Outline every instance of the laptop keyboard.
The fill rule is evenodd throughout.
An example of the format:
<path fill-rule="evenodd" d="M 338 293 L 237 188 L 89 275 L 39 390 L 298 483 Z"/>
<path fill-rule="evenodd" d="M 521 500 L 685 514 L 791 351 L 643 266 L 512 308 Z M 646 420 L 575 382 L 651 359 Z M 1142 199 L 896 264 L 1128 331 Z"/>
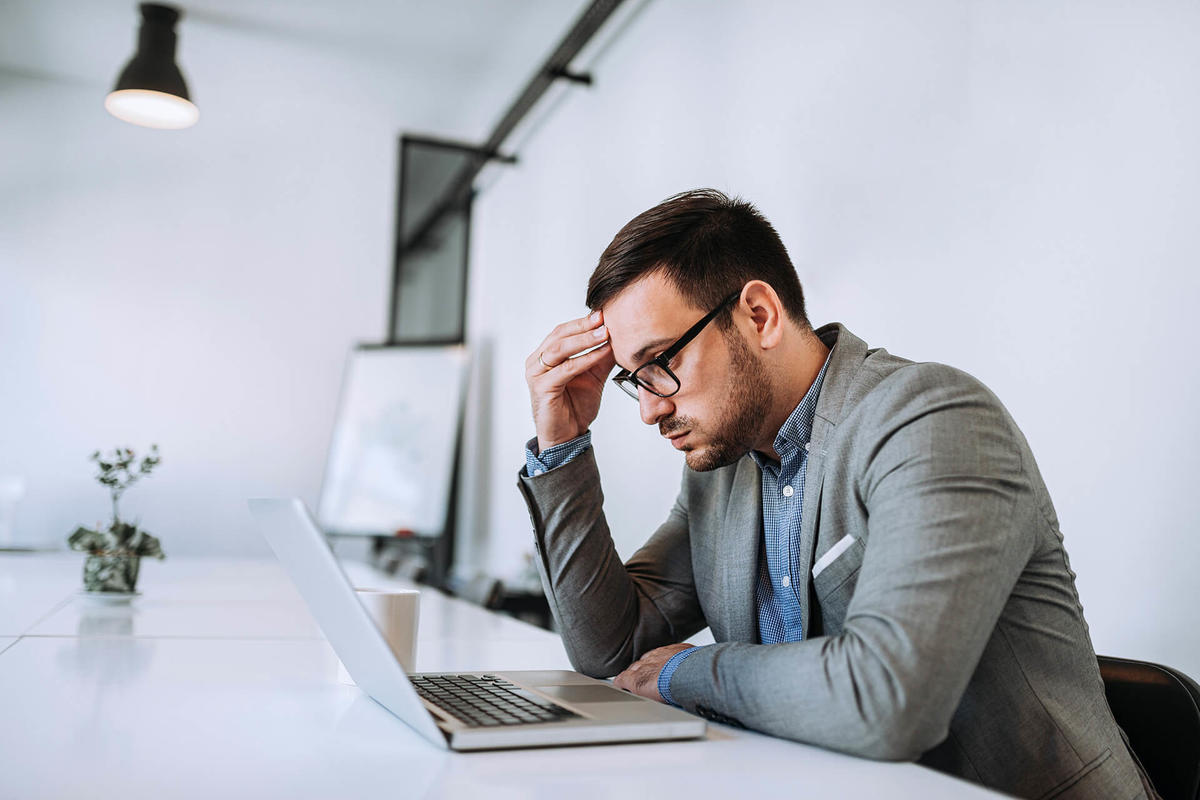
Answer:
<path fill-rule="evenodd" d="M 476 676 L 462 675 L 431 675 L 409 677 L 419 696 L 470 726 L 486 727 L 563 721 L 580 715 L 493 675 Z"/>

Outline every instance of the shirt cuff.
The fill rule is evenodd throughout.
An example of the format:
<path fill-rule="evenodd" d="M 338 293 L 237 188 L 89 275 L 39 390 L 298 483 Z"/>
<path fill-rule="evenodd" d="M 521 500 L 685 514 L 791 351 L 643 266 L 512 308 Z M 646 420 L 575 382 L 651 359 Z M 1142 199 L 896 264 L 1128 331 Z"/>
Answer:
<path fill-rule="evenodd" d="M 701 647 L 690 647 L 675 654 L 668 660 L 660 672 L 657 684 L 658 690 L 665 702 L 673 706 L 680 707 L 674 701 L 670 691 L 670 681 L 678 666 L 689 656 L 703 648 Z"/>
<path fill-rule="evenodd" d="M 537 446 L 536 436 L 527 443 L 526 456 L 526 476 L 531 477 L 538 476 L 550 470 L 564 465 L 575 458 L 591 446 L 591 435 L 589 430 L 574 439 L 554 446 L 541 453 L 534 453 Z"/>

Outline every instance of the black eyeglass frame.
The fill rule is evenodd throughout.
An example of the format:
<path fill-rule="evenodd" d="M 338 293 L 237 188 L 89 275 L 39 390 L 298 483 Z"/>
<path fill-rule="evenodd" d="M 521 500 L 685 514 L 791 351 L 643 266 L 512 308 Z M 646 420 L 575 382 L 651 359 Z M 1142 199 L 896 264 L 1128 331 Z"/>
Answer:
<path fill-rule="evenodd" d="M 740 297 L 742 289 L 738 288 L 689 329 L 669 347 L 653 359 L 641 365 L 632 371 L 622 369 L 610 379 L 620 387 L 625 394 L 636 400 L 638 399 L 637 388 L 639 387 L 658 397 L 671 397 L 682 389 L 680 380 L 669 368 L 668 363 L 729 305 Z M 652 366 L 658 366 L 675 384 L 675 389 L 668 393 L 661 393 L 639 380 L 637 374 Z"/>

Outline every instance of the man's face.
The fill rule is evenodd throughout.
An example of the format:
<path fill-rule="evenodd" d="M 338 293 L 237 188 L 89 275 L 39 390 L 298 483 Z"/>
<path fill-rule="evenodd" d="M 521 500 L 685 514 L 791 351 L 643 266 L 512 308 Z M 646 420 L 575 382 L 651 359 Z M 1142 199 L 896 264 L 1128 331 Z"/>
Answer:
<path fill-rule="evenodd" d="M 668 367 L 680 381 L 680 391 L 665 399 L 639 388 L 640 413 L 644 422 L 658 426 L 660 433 L 685 454 L 688 467 L 701 472 L 734 463 L 756 445 L 772 404 L 771 388 L 764 366 L 736 328 L 725 333 L 714 321 L 676 355 Z M 671 345 L 710 310 L 694 308 L 659 274 L 652 274 L 627 287 L 604 307 L 604 318 L 618 365 L 631 371 L 649 361 Z"/>

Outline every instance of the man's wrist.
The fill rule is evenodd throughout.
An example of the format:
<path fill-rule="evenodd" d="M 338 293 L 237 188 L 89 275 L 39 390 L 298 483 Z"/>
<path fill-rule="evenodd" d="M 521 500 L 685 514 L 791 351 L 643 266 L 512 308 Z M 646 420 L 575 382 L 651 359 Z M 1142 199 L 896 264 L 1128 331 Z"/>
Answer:
<path fill-rule="evenodd" d="M 591 446 L 591 435 L 589 430 L 578 437 L 569 441 L 558 444 L 543 451 L 539 450 L 536 436 L 527 443 L 526 456 L 526 473 L 529 478 L 539 476 L 550 470 L 564 465 L 572 460 Z"/>
<path fill-rule="evenodd" d="M 679 665 L 688 657 L 702 648 L 698 647 L 690 647 L 675 654 L 665 663 L 659 674 L 657 686 L 660 695 L 666 703 L 678 707 L 673 698 L 670 691 L 670 681 Z"/>
<path fill-rule="evenodd" d="M 567 438 L 561 438 L 554 440 L 547 440 L 539 435 L 534 437 L 535 449 L 538 452 L 543 452 L 550 451 L 556 448 L 574 441 L 585 434 L 590 430 L 585 428 L 583 432 L 573 436 L 568 435 Z"/>

